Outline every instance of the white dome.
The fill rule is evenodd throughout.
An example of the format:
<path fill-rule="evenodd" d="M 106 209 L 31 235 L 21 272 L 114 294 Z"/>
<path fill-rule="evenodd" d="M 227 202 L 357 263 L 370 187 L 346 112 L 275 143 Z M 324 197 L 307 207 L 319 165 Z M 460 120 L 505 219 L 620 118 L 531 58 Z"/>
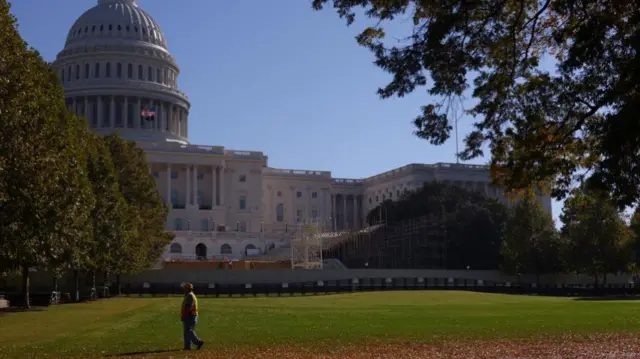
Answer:
<path fill-rule="evenodd" d="M 159 46 L 166 50 L 167 48 L 166 40 L 157 22 L 147 13 L 137 5 L 135 0 L 98 0 L 98 4 L 81 15 L 71 27 L 66 40 L 65 48 L 72 46 L 98 42 L 103 43 L 114 40 L 121 44 L 125 41 L 140 41 Z"/>

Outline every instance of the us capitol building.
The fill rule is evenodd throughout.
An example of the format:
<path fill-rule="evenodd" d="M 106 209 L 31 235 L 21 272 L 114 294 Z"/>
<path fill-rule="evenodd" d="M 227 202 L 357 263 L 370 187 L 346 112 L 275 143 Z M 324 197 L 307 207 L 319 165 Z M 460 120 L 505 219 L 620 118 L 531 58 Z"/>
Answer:
<path fill-rule="evenodd" d="M 85 117 L 96 132 L 103 135 L 118 132 L 126 139 L 133 140 L 146 151 L 152 175 L 165 202 L 171 209 L 167 219 L 167 228 L 176 234 L 175 241 L 166 249 L 165 259 L 177 258 L 216 257 L 236 258 L 263 253 L 274 247 L 286 246 L 287 237 L 297 223 L 312 221 L 320 224 L 326 232 L 363 228 L 366 214 L 384 200 L 398 198 L 403 191 L 420 188 L 425 181 L 437 180 L 456 184 L 507 202 L 500 190 L 491 186 L 487 166 L 443 163 L 433 164 L 411 164 L 364 179 L 333 178 L 330 171 L 280 169 L 269 167 L 267 156 L 262 152 L 228 149 L 222 146 L 190 144 L 188 140 L 190 101 L 178 86 L 179 67 L 157 22 L 132 0 L 98 0 L 98 4 L 81 15 L 69 30 L 64 48 L 53 63 L 65 87 L 67 104 L 80 116 Z M 142 117 L 141 112 L 153 108 L 156 114 L 151 120 Z M 551 211 L 550 197 L 540 198 L 545 209 Z"/>

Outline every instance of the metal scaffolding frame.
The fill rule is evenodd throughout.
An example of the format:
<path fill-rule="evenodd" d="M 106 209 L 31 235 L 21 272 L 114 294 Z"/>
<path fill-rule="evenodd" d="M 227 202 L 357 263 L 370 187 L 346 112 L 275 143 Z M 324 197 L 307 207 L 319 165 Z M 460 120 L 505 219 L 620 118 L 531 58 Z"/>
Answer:
<path fill-rule="evenodd" d="M 323 226 L 318 222 L 307 221 L 307 222 L 298 224 L 294 235 L 291 240 L 291 268 L 318 269 L 323 269 L 323 251 L 322 240 Z"/>
<path fill-rule="evenodd" d="M 383 224 L 369 230 L 362 230 L 343 234 L 338 238 L 326 243 L 323 257 L 338 259 L 349 268 L 419 269 L 445 269 L 447 253 L 447 235 L 444 217 L 437 215 L 429 215 L 397 223 L 389 224 Z"/>

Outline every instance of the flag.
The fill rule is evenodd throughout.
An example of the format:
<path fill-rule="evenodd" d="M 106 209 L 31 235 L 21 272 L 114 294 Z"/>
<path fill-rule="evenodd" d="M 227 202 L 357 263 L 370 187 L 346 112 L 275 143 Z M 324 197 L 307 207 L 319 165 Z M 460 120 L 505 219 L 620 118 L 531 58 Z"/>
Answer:
<path fill-rule="evenodd" d="M 156 114 L 155 108 L 152 108 L 148 109 L 146 108 L 142 110 L 141 115 L 143 117 L 147 118 L 154 117 Z"/>

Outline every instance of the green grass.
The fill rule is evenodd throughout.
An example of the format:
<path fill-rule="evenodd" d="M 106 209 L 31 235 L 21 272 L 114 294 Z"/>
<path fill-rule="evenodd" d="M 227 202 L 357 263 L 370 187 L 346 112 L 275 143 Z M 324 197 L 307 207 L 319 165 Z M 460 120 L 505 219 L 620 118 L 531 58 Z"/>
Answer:
<path fill-rule="evenodd" d="M 249 298 L 217 299 L 199 298 L 201 317 L 196 331 L 207 343 L 207 348 L 247 347 L 298 344 L 313 348 L 341 344 L 361 343 L 365 340 L 405 340 L 428 342 L 451 338 L 514 338 L 540 335 L 623 332 L 640 332 L 640 301 L 579 301 L 561 298 L 497 295 L 461 292 L 426 292 L 392 292 L 282 298 Z M 84 304 L 54 306 L 42 311 L 0 314 L 0 357 L 87 357 L 129 352 L 177 349 L 181 348 L 180 298 L 120 298 Z"/>

